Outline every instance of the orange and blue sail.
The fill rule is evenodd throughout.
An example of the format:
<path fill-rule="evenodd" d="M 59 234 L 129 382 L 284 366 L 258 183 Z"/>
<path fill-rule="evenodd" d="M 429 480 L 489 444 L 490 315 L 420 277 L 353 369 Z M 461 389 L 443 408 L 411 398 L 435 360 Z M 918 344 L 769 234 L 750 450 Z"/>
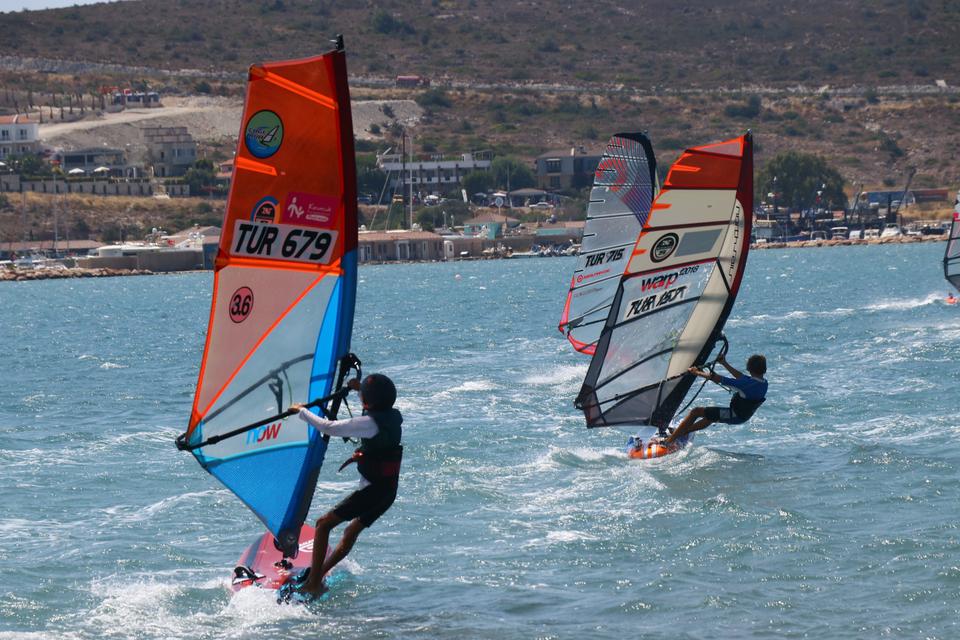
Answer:
<path fill-rule="evenodd" d="M 231 186 L 215 268 L 213 295 L 205 347 L 188 428 L 179 442 L 194 454 L 199 463 L 242 500 L 268 528 L 288 555 L 295 555 L 299 531 L 307 513 L 327 447 L 324 437 L 294 415 L 280 416 L 291 404 L 308 402 L 331 393 L 339 361 L 349 352 L 355 303 L 357 259 L 356 175 L 345 54 L 340 46 L 335 52 L 307 59 L 267 63 L 251 67 Z M 243 426 L 259 422 L 259 426 L 238 432 Z"/>

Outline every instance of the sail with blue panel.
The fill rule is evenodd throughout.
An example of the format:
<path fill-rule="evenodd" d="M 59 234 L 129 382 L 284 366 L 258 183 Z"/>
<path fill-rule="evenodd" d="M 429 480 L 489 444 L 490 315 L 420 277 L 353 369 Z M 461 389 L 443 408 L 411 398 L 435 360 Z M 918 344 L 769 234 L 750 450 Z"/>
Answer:
<path fill-rule="evenodd" d="M 177 445 L 192 452 L 200 464 L 235 494 L 273 534 L 285 555 L 295 556 L 300 529 L 307 513 L 327 447 L 325 438 L 287 409 L 294 403 L 307 403 L 330 394 L 338 386 L 337 373 L 350 348 L 357 275 L 357 198 L 352 124 L 343 41 L 335 51 L 313 58 L 256 65 L 250 68 L 243 118 L 215 270 L 207 337 L 189 424 Z M 333 399 L 321 408 L 334 416 L 339 400 Z"/>

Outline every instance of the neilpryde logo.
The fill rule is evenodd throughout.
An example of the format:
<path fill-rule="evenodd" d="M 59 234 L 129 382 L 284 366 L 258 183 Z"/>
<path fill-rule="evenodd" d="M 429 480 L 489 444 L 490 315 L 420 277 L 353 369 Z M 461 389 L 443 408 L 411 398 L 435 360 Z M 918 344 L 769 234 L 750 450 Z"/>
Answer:
<path fill-rule="evenodd" d="M 657 240 L 652 249 L 651 254 L 651 258 L 653 262 L 661 262 L 670 256 L 678 245 L 679 239 L 677 235 L 673 233 L 668 233 Z"/>
<path fill-rule="evenodd" d="M 279 116 L 272 111 L 263 110 L 256 113 L 249 119 L 245 128 L 244 140 L 247 148 L 251 154 L 258 158 L 267 158 L 275 154 L 280 148 L 283 137 L 283 124 Z"/>

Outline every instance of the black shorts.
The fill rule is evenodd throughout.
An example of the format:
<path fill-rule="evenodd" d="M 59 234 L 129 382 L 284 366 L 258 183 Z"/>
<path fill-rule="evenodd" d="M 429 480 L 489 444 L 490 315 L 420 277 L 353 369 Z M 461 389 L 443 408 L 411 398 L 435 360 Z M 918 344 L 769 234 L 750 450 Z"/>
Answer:
<path fill-rule="evenodd" d="M 704 408 L 704 417 L 714 422 L 733 425 L 745 423 L 747 419 L 741 417 L 736 414 L 728 407 L 709 406 Z"/>
<path fill-rule="evenodd" d="M 358 517 L 365 527 L 369 527 L 384 513 L 388 510 L 395 500 L 397 493 L 397 483 L 374 483 L 352 493 L 345 498 L 334 508 L 333 513 L 343 521 L 350 521 Z"/>

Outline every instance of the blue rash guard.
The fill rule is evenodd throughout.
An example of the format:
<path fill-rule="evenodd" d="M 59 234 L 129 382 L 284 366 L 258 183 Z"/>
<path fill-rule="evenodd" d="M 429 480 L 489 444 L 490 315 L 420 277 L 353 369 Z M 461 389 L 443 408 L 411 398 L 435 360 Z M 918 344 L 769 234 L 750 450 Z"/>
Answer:
<path fill-rule="evenodd" d="M 768 388 L 768 382 L 764 379 L 745 375 L 738 378 L 732 378 L 721 376 L 721 380 L 720 384 L 729 388 L 736 389 L 738 394 L 748 400 L 757 401 L 765 399 Z"/>
<path fill-rule="evenodd" d="M 741 424 L 747 421 L 765 399 L 769 383 L 764 379 L 745 375 L 738 378 L 732 378 L 720 376 L 720 384 L 736 391 L 731 399 L 729 407 L 706 407 L 704 416 L 713 421 L 729 424 Z"/>

